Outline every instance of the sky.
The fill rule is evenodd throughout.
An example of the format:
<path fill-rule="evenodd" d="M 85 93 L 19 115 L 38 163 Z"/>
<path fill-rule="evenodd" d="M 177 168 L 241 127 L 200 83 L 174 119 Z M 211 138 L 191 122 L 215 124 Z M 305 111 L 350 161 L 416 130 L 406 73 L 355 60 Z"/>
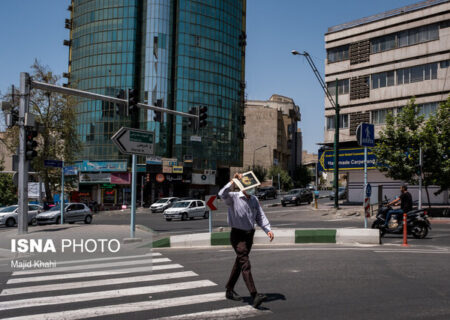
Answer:
<path fill-rule="evenodd" d="M 329 27 L 418 2 L 410 0 L 318 0 L 314 1 L 292 0 L 247 0 L 246 94 L 249 100 L 266 100 L 273 94 L 279 94 L 293 98 L 295 102 L 299 106 L 302 117 L 300 124 L 303 136 L 303 149 L 309 152 L 317 152 L 317 143 L 323 142 L 324 124 L 324 96 L 323 91 L 304 57 L 291 55 L 290 50 L 307 51 L 313 59 L 323 77 L 326 53 L 324 47 L 324 35 Z M 0 0 L 0 93 L 4 94 L 12 84 L 19 86 L 20 72 L 28 72 L 35 58 L 42 63 L 49 66 L 56 75 L 67 71 L 68 47 L 63 46 L 63 40 L 69 38 L 68 30 L 64 28 L 64 19 L 69 18 L 68 6 L 71 0 Z"/>

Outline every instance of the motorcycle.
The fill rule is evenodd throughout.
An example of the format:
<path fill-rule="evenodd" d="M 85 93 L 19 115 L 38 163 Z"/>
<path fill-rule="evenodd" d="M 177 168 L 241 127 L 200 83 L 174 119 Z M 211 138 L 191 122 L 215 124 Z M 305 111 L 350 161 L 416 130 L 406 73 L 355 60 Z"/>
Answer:
<path fill-rule="evenodd" d="M 386 216 L 387 212 L 393 208 L 387 204 L 388 202 L 387 199 L 379 209 L 375 220 L 372 225 L 372 229 L 379 229 L 381 238 L 387 233 L 394 234 L 403 234 L 403 213 L 397 214 L 391 214 L 390 219 L 387 226 L 385 226 Z M 418 239 L 422 239 L 426 237 L 428 233 L 428 231 L 432 229 L 431 224 L 428 218 L 427 212 L 423 209 L 415 209 L 407 213 L 407 233 L 412 235 Z"/>

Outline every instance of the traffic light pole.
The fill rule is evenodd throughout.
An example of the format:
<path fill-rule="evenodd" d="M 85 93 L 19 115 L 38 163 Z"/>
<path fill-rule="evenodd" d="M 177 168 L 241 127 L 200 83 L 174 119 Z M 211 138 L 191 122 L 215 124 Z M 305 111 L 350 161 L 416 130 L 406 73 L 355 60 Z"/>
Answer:
<path fill-rule="evenodd" d="M 29 160 L 26 159 L 26 138 L 25 117 L 29 110 L 30 89 L 38 89 L 50 92 L 55 92 L 63 94 L 110 102 L 125 106 L 128 106 L 128 100 L 94 93 L 77 89 L 69 88 L 43 82 L 35 81 L 31 79 L 28 73 L 22 72 L 20 75 L 20 96 L 19 119 L 18 123 L 19 129 L 19 155 L 18 178 L 18 192 L 19 196 L 18 234 L 26 234 L 28 231 L 28 170 Z M 197 114 L 191 114 L 155 106 L 139 103 L 135 104 L 138 108 L 191 118 L 195 118 L 197 122 L 199 117 Z M 63 190 L 62 189 L 61 200 L 61 204 L 63 208 Z M 135 185 L 135 173 L 133 183 Z M 62 180 L 63 178 L 64 172 L 62 172 Z M 134 198 L 134 207 L 135 205 L 135 196 Z M 60 221 L 63 222 L 63 216 Z M 134 229 L 131 233 L 134 234 Z M 134 159 L 134 166 L 136 160 Z"/>
<path fill-rule="evenodd" d="M 27 73 L 22 72 L 20 75 L 20 95 L 19 118 L 18 124 L 19 126 L 19 155 L 18 178 L 18 203 L 19 207 L 18 222 L 18 234 L 26 234 L 28 231 L 28 166 L 29 162 L 26 158 L 26 139 L 25 116 L 29 109 L 30 78 Z"/>

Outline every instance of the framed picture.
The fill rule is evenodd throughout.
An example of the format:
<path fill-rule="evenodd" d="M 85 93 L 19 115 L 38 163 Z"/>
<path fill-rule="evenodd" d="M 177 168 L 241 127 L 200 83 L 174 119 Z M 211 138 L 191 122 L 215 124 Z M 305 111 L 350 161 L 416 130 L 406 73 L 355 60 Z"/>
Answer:
<path fill-rule="evenodd" d="M 238 179 L 234 178 L 233 180 L 236 186 L 238 186 L 241 191 L 243 191 L 249 189 L 254 188 L 260 185 L 260 183 L 253 171 L 249 171 L 242 174 L 242 178 Z"/>

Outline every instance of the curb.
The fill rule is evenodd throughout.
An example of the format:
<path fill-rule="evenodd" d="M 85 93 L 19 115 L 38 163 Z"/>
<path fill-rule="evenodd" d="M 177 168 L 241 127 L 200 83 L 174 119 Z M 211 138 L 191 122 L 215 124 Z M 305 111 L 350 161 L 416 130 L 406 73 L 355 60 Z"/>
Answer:
<path fill-rule="evenodd" d="M 274 229 L 275 237 L 273 241 L 269 242 L 267 235 L 261 230 L 256 231 L 254 237 L 254 244 L 263 245 L 272 244 L 276 245 L 297 244 L 322 243 L 349 244 L 380 244 L 380 237 L 379 230 L 375 229 L 353 228 L 339 228 L 337 229 Z M 153 248 L 184 248 L 201 247 L 230 246 L 230 232 L 214 232 L 212 233 L 199 233 L 183 235 L 177 235 L 157 240 L 152 243 Z"/>

